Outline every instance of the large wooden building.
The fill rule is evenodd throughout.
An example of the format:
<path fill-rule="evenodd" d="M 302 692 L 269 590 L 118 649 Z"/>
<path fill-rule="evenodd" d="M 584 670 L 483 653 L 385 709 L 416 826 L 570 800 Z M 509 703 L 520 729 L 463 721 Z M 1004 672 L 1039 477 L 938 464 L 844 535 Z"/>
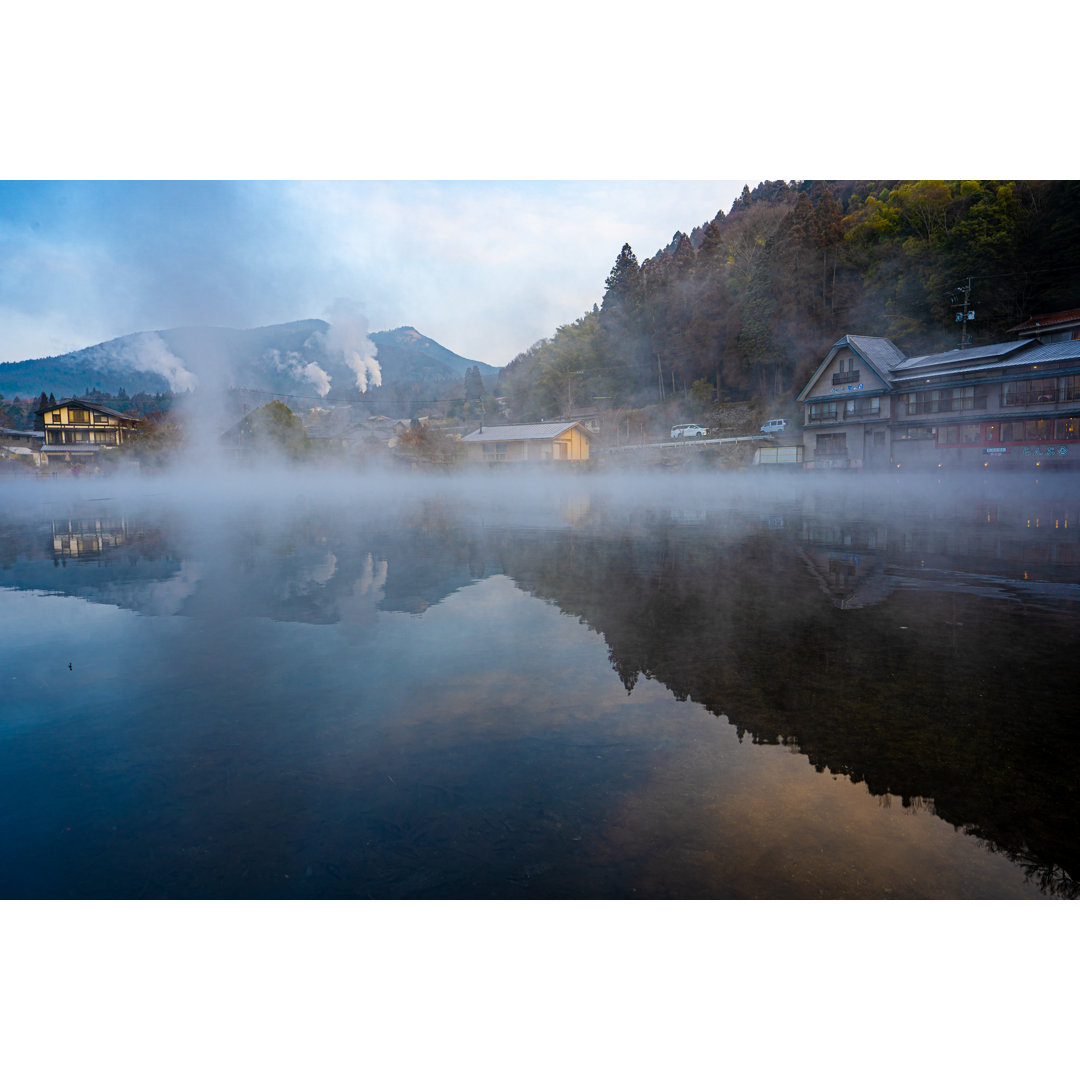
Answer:
<path fill-rule="evenodd" d="M 72 464 L 84 464 L 92 462 L 99 454 L 117 448 L 133 435 L 141 421 L 102 405 L 75 398 L 71 398 L 38 410 L 36 414 L 42 416 L 45 438 L 42 450 L 50 462 L 57 460 Z"/>
<path fill-rule="evenodd" d="M 1080 341 L 1065 335 L 1048 342 L 1039 337 L 908 358 L 889 339 L 848 335 L 836 342 L 797 398 L 804 408 L 803 457 L 807 468 L 946 468 L 958 465 L 981 467 L 1080 465 Z"/>

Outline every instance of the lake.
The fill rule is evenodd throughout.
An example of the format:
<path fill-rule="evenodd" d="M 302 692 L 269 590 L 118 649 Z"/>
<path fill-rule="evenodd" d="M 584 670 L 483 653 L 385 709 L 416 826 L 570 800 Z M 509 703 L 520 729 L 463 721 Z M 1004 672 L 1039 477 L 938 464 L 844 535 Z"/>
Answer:
<path fill-rule="evenodd" d="M 1080 643 L 1080 486 L 1068 477 L 1031 478 L 504 472 L 466 476 L 263 473 L 3 483 L 0 504 L 0 898 L 515 899 L 1075 898 L 1079 876 L 1075 650 Z"/>

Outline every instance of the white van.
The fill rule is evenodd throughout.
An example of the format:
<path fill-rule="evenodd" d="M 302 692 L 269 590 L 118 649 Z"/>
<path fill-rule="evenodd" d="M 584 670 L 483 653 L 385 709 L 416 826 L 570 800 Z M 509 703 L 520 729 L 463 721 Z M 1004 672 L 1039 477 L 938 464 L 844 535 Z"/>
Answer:
<path fill-rule="evenodd" d="M 787 421 L 784 419 L 772 419 L 763 424 L 760 429 L 761 433 L 769 435 L 773 435 L 781 433 L 785 431 L 787 426 Z"/>
<path fill-rule="evenodd" d="M 695 424 L 683 424 L 672 427 L 670 437 L 673 439 L 703 436 L 707 435 L 707 429 L 701 425 Z"/>

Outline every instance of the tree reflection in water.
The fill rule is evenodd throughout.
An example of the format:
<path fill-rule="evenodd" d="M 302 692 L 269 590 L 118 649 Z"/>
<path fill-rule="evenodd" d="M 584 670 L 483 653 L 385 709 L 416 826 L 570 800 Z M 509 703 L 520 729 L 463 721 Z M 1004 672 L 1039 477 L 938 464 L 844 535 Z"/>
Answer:
<path fill-rule="evenodd" d="M 518 532 L 497 545 L 499 563 L 520 586 L 582 619 L 606 638 L 613 668 L 631 694 L 639 678 L 659 680 L 680 700 L 691 699 L 734 724 L 741 739 L 796 748 L 816 767 L 866 784 L 871 794 L 899 797 L 905 807 L 922 806 L 1017 862 L 1043 891 L 1059 897 L 1080 895 L 1080 846 L 1075 827 L 1080 756 L 1072 734 L 1076 682 L 1066 658 L 1080 645 L 1080 594 L 1073 575 L 1078 547 L 1061 532 L 1037 542 L 1027 532 L 1031 509 L 993 505 L 991 525 L 983 525 L 988 503 L 937 513 L 933 529 L 865 521 L 856 529 L 836 528 L 837 518 L 803 510 L 764 530 L 727 517 L 689 528 L 670 520 L 596 520 L 591 529 L 558 538 Z M 861 552 L 860 577 L 876 581 L 872 602 L 841 604 L 813 563 L 839 562 Z M 1038 580 L 1013 558 L 1018 551 L 1042 571 Z"/>
<path fill-rule="evenodd" d="M 693 508 L 578 494 L 550 510 L 475 513 L 465 500 L 438 494 L 370 511 L 314 501 L 291 515 L 232 505 L 202 515 L 148 512 L 4 522 L 0 532 L 0 586 L 47 595 L 67 595 L 152 615 L 234 619 L 238 659 L 253 664 L 265 658 L 244 637 L 267 622 L 340 629 L 358 669 L 383 617 L 415 618 L 486 578 L 499 574 L 601 634 L 611 666 L 632 700 L 649 680 L 731 724 L 742 742 L 791 748 L 821 772 L 845 776 L 882 801 L 940 818 L 1014 861 L 1046 895 L 1077 898 L 1080 873 L 1076 786 L 1080 757 L 1073 731 L 1077 680 L 1067 660 L 1080 644 L 1080 512 L 1072 492 L 1027 491 L 1022 498 L 974 495 L 934 500 L 889 492 L 857 496 L 809 487 L 783 500 L 745 498 Z M 303 672 L 330 718 L 300 736 L 284 721 L 277 736 L 297 763 L 323 738 L 327 757 L 309 757 L 325 774 L 329 813 L 348 823 L 355 849 L 327 857 L 327 878 L 390 895 L 446 894 L 448 879 L 463 896 L 486 874 L 509 890 L 569 889 L 549 854 L 554 839 L 576 843 L 577 811 L 602 821 L 611 745 L 577 746 L 568 731 L 513 731 L 520 756 L 502 757 L 504 729 L 481 727 L 407 745 L 409 760 L 434 780 L 398 792 L 395 767 L 364 770 L 333 755 L 342 732 L 330 703 L 363 697 L 367 682 L 329 663 Z M 236 815 L 237 835 L 270 846 L 260 821 L 298 812 L 296 786 L 269 798 L 281 776 L 243 775 L 240 744 L 226 741 L 222 790 L 209 792 L 216 813 Z M 266 669 L 262 697 L 245 687 L 244 707 L 272 711 L 287 689 L 284 673 Z M 161 882 L 160 895 L 176 895 L 180 871 L 132 869 L 135 893 Z M 246 781 L 260 814 L 242 819 L 229 784 Z M 159 789 L 142 799 L 139 770 L 127 767 L 125 787 L 140 806 L 163 802 Z M 596 860 L 574 880 L 603 893 L 612 880 Z M 488 784 L 489 805 L 516 799 L 517 817 L 494 815 L 477 796 L 477 782 Z M 389 723 L 374 753 L 406 753 L 399 730 Z M 640 873 L 640 850 L 614 844 L 606 855 Z M 645 785 L 651 764 L 628 757 L 619 775 Z M 184 842 L 184 874 L 210 859 L 201 846 Z M 200 675 L 206 662 L 195 636 L 180 641 Z M 506 712 L 527 705 L 527 688 L 497 697 Z M 578 789 L 563 789 L 562 755 L 572 755 Z M 435 851 L 454 853 L 453 870 L 432 868 Z M 208 763 L 195 755 L 178 792 Z M 232 861 L 252 860 L 251 848 L 236 847 Z M 279 643 L 282 672 L 294 657 Z M 633 821 L 611 826 L 630 836 Z"/>

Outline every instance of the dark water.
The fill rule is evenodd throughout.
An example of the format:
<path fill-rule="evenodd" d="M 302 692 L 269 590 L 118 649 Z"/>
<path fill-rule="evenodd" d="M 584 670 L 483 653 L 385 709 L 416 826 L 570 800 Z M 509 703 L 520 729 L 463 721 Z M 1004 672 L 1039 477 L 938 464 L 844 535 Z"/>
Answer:
<path fill-rule="evenodd" d="M 1080 643 L 1080 489 L 1067 478 L 994 488 L 985 477 L 948 486 L 901 480 L 764 483 L 761 477 L 587 477 L 557 481 L 526 475 L 478 480 L 250 477 L 219 481 L 159 480 L 129 486 L 8 484 L 0 495 L 0 893 L 2 898 L 1039 898 L 1078 894 L 1077 647 Z"/>

